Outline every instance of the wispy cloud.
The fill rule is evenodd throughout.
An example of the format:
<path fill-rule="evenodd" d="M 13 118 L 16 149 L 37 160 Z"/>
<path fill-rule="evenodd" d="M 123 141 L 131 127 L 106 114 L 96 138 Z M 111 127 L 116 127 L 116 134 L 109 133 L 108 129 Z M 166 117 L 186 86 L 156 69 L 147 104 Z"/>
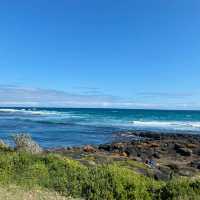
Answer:
<path fill-rule="evenodd" d="M 49 89 L 33 88 L 11 85 L 0 85 L 0 106 L 31 106 L 38 107 L 36 106 L 53 107 L 93 107 L 106 108 L 110 107 L 115 108 L 128 108 L 163 109 L 200 109 L 200 104 L 199 102 L 189 98 L 193 94 L 187 93 L 159 93 L 155 92 L 147 93 L 142 93 L 136 94 L 137 98 L 133 99 L 126 99 L 116 96 L 105 94 L 97 88 L 89 88 L 85 87 L 83 88 L 79 88 L 79 92 L 69 92 Z M 158 97 L 164 100 L 157 101 L 155 97 Z"/>
<path fill-rule="evenodd" d="M 79 94 L 75 93 L 71 93 L 63 91 L 49 89 L 33 88 L 24 87 L 12 85 L 0 85 L 0 105 L 5 106 L 54 106 L 77 107 L 105 107 L 113 105 L 117 103 L 119 103 L 118 102 L 120 98 L 111 95 L 107 95 L 100 92 L 96 92 L 92 91 L 84 92 Z"/>
<path fill-rule="evenodd" d="M 176 92 L 172 93 L 168 92 L 142 92 L 137 94 L 139 96 L 140 96 L 152 98 L 152 97 L 161 98 L 182 98 L 189 97 L 197 95 L 197 93 L 181 92 Z"/>

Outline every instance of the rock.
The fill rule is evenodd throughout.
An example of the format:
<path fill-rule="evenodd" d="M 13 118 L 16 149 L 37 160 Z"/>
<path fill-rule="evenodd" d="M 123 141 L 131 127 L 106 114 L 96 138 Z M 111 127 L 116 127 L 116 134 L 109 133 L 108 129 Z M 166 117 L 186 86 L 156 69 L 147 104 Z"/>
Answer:
<path fill-rule="evenodd" d="M 181 168 L 179 172 L 179 175 L 183 176 L 192 177 L 193 176 L 195 172 L 194 173 L 194 169 L 188 168 L 184 167 L 186 168 Z"/>
<path fill-rule="evenodd" d="M 121 156 L 128 157 L 127 153 L 125 152 L 123 152 L 119 155 Z"/>
<path fill-rule="evenodd" d="M 85 152 L 92 153 L 96 152 L 96 149 L 93 147 L 89 145 L 86 145 L 83 149 Z"/>
<path fill-rule="evenodd" d="M 196 168 L 196 169 L 200 169 L 200 160 L 193 160 L 190 164 L 190 166 Z"/>
<path fill-rule="evenodd" d="M 175 172 L 178 172 L 180 169 L 180 167 L 177 163 L 173 162 L 172 163 L 168 163 L 167 166 L 172 170 Z"/>
<path fill-rule="evenodd" d="M 200 149 L 199 148 L 196 148 L 192 149 L 193 154 L 195 154 L 199 156 L 200 156 Z"/>
<path fill-rule="evenodd" d="M 180 148 L 176 150 L 176 152 L 183 156 L 191 156 L 192 154 L 192 150 L 191 150 L 187 148 Z"/>
<path fill-rule="evenodd" d="M 193 149 L 198 147 L 198 145 L 190 143 L 190 144 L 185 145 L 187 146 L 187 148 Z"/>
<path fill-rule="evenodd" d="M 113 150 L 112 149 L 110 144 L 102 144 L 100 145 L 99 146 L 99 150 L 109 151 Z"/>
<path fill-rule="evenodd" d="M 161 169 L 159 170 L 160 169 L 155 169 L 154 172 L 154 177 L 156 180 L 160 180 L 167 181 L 171 179 L 172 177 L 172 172 L 171 171 L 166 169 L 166 170 Z"/>
<path fill-rule="evenodd" d="M 99 145 L 99 150 L 111 151 L 111 145 L 109 144 L 101 144 L 103 145 Z"/>
<path fill-rule="evenodd" d="M 130 157 L 130 156 L 137 157 L 138 156 L 138 152 L 136 150 L 133 146 L 129 146 L 125 149 L 125 153 Z"/>
<path fill-rule="evenodd" d="M 181 155 L 184 156 L 191 156 L 192 154 L 192 150 L 188 148 L 185 147 L 185 145 L 176 143 L 174 146 L 175 151 Z"/>
<path fill-rule="evenodd" d="M 122 143 L 113 143 L 112 145 L 112 149 L 115 150 L 123 151 L 124 147 L 124 144 Z"/>
<path fill-rule="evenodd" d="M 175 143 L 174 148 L 175 150 L 179 150 L 180 148 L 184 148 L 185 146 L 181 144 L 177 143 Z"/>
<path fill-rule="evenodd" d="M 148 146 L 151 148 L 157 148 L 161 146 L 157 143 L 152 143 Z"/>
<path fill-rule="evenodd" d="M 154 152 L 156 153 L 153 153 L 153 157 L 159 159 L 160 159 L 160 154 L 158 152 Z"/>

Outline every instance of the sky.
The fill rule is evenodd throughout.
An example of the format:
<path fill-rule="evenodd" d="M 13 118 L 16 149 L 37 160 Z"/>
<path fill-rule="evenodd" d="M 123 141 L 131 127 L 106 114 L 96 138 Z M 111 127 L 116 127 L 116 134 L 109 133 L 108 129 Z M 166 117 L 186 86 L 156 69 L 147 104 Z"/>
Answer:
<path fill-rule="evenodd" d="M 0 2 L 0 106 L 42 106 L 65 107 L 100 107 L 166 109 L 200 109 L 200 0 L 194 0 L 100 0 L 61 0 L 57 1 L 51 0 L 9 0 Z"/>

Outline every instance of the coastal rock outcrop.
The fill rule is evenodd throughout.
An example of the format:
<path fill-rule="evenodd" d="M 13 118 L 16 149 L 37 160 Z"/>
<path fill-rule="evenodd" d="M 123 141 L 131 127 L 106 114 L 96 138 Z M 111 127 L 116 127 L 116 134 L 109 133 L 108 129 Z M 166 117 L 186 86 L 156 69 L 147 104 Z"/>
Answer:
<path fill-rule="evenodd" d="M 83 149 L 83 151 L 90 153 L 92 153 L 96 152 L 96 149 L 90 145 L 86 145 Z"/>

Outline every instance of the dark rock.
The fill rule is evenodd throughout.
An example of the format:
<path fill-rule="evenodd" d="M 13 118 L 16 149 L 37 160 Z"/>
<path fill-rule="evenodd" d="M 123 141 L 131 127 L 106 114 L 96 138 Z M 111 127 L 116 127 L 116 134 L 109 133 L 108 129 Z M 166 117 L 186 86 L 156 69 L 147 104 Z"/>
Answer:
<path fill-rule="evenodd" d="M 99 145 L 99 150 L 111 151 L 111 149 L 112 149 L 110 144 L 101 144 L 103 145 Z"/>
<path fill-rule="evenodd" d="M 180 148 L 176 150 L 176 152 L 183 156 L 191 156 L 192 154 L 192 150 L 191 150 L 187 148 Z"/>
<path fill-rule="evenodd" d="M 160 159 L 160 154 L 158 152 L 154 152 L 156 153 L 153 153 L 153 157 L 159 159 Z"/>
<path fill-rule="evenodd" d="M 125 150 L 124 152 L 130 157 L 131 156 L 135 157 L 138 156 L 139 156 L 139 154 L 133 146 L 128 146 Z"/>
<path fill-rule="evenodd" d="M 125 147 L 124 148 L 125 144 L 121 143 L 114 143 L 111 145 L 112 151 L 113 149 L 116 153 L 117 151 L 114 150 L 118 150 L 118 152 L 122 152 L 126 149 L 124 149 Z"/>
<path fill-rule="evenodd" d="M 198 148 L 194 148 L 196 149 L 192 149 L 193 154 L 195 154 L 199 156 L 200 156 L 200 149 Z"/>
<path fill-rule="evenodd" d="M 186 168 L 181 168 L 179 171 L 179 175 L 183 176 L 192 177 L 193 176 L 195 172 L 194 169 L 190 168 L 188 168 L 184 167 Z"/>
<path fill-rule="evenodd" d="M 154 172 L 154 177 L 156 180 L 160 180 L 167 181 L 171 179 L 172 177 L 172 172 L 171 171 L 166 169 L 167 170 L 159 169 L 155 169 Z"/>
<path fill-rule="evenodd" d="M 200 169 L 200 160 L 194 160 L 190 163 L 191 167 L 197 168 L 195 169 Z"/>
<path fill-rule="evenodd" d="M 181 144 L 175 143 L 174 148 L 176 150 L 178 150 L 185 147 L 185 146 Z"/>
<path fill-rule="evenodd" d="M 147 149 L 141 152 L 146 155 L 147 158 L 152 158 L 155 152 L 153 149 Z"/>
<path fill-rule="evenodd" d="M 174 163 L 171 163 L 167 164 L 168 167 L 175 172 L 178 172 L 180 170 L 180 166 L 176 163 L 172 162 Z"/>

